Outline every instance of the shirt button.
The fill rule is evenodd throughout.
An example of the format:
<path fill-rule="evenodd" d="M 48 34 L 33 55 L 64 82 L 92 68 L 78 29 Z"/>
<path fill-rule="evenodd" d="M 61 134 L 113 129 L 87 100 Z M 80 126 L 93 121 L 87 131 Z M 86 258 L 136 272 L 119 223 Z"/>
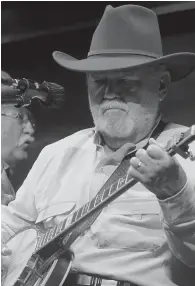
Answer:
<path fill-rule="evenodd" d="M 132 217 L 137 220 L 142 220 L 142 214 L 133 214 Z"/>

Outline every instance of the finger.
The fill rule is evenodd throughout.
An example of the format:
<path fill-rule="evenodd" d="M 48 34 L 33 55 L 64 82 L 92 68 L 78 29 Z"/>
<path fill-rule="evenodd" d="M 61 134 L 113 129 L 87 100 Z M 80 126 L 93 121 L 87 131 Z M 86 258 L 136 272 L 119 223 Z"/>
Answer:
<path fill-rule="evenodd" d="M 144 163 L 144 165 L 148 166 L 150 163 L 151 159 L 148 155 L 147 151 L 143 149 L 139 149 L 136 153 L 137 154 L 135 154 L 138 159 L 143 163 Z"/>
<path fill-rule="evenodd" d="M 141 181 L 142 180 L 142 176 L 141 172 L 140 172 L 135 168 L 133 168 L 135 167 L 131 165 L 128 171 L 128 172 L 132 178 L 137 179 L 135 180 Z"/>
<path fill-rule="evenodd" d="M 152 144 L 153 144 L 158 146 L 162 148 L 161 149 L 165 150 L 164 149 L 164 148 L 163 144 L 162 144 L 158 142 L 153 138 L 150 138 L 149 141 L 150 146 Z"/>
<path fill-rule="evenodd" d="M 147 149 L 147 153 L 149 156 L 150 157 L 156 160 L 159 160 L 164 158 L 166 154 L 166 153 L 161 147 L 157 145 L 151 144 Z"/>
<path fill-rule="evenodd" d="M 138 158 L 134 157 L 130 160 L 131 167 L 132 166 L 137 172 L 144 173 L 145 173 L 147 166 L 145 166 L 143 162 L 141 162 Z"/>

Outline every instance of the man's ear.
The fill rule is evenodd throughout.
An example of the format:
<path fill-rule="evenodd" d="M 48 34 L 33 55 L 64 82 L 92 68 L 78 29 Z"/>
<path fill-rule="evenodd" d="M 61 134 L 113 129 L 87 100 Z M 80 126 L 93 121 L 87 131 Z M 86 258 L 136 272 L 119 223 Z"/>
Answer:
<path fill-rule="evenodd" d="M 171 82 L 171 77 L 169 72 L 167 71 L 165 71 L 162 75 L 160 81 L 159 89 L 159 93 L 160 101 L 162 101 L 165 97 L 167 95 L 169 86 Z"/>

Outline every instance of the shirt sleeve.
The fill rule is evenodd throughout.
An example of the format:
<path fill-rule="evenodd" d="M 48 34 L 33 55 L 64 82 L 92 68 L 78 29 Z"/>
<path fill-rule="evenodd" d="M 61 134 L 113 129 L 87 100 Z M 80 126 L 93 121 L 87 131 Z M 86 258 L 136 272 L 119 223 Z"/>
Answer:
<path fill-rule="evenodd" d="M 15 199 L 15 192 L 7 174 L 8 170 L 8 166 L 7 168 L 5 164 L 2 160 L 1 177 L 1 204 L 4 205 L 8 205 L 8 203 Z"/>
<path fill-rule="evenodd" d="M 171 250 L 177 258 L 185 264 L 190 267 L 195 267 L 195 161 L 191 161 L 182 159 L 180 159 L 180 163 L 185 171 L 187 176 L 187 183 L 180 192 L 173 196 L 164 200 L 159 200 L 160 205 L 162 210 L 162 224 L 166 234 L 168 241 L 169 246 Z M 195 155 L 195 144 L 192 145 L 192 150 Z"/>
<path fill-rule="evenodd" d="M 10 202 L 8 206 L 1 206 L 1 219 L 2 227 L 1 225 L 2 236 L 2 240 L 6 243 L 8 239 L 17 233 L 29 226 L 34 225 L 38 215 L 35 202 L 35 196 L 34 192 L 37 180 L 40 178 L 45 166 L 47 165 L 48 158 L 50 157 L 48 151 L 48 147 L 45 147 L 38 157 L 28 175 L 22 185 L 17 192 L 15 201 Z"/>

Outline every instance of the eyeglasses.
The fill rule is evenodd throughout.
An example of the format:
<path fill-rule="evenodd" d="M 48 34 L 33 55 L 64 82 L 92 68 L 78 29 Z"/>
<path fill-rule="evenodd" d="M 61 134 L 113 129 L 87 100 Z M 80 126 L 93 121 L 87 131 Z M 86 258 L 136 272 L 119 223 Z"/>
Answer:
<path fill-rule="evenodd" d="M 2 111 L 1 115 L 4 116 L 10 117 L 14 119 L 17 119 L 20 123 L 21 124 L 28 124 L 26 123 L 30 122 L 34 130 L 36 127 L 36 126 L 35 122 L 33 118 L 29 118 L 26 114 L 19 113 L 15 114 L 11 113 L 3 113 Z"/>

